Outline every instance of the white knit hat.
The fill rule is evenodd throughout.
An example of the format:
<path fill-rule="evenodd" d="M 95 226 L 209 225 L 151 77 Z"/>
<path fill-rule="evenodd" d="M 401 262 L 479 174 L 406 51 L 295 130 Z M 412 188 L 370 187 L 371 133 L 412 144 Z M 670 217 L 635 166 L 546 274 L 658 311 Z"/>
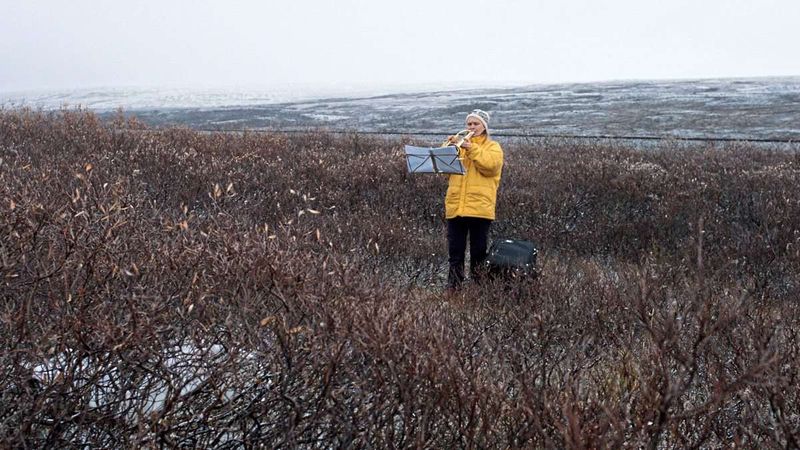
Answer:
<path fill-rule="evenodd" d="M 465 122 L 469 120 L 470 117 L 475 118 L 479 120 L 485 128 L 485 131 L 488 135 L 489 129 L 488 125 L 490 118 L 490 114 L 480 109 L 475 109 L 466 116 Z"/>

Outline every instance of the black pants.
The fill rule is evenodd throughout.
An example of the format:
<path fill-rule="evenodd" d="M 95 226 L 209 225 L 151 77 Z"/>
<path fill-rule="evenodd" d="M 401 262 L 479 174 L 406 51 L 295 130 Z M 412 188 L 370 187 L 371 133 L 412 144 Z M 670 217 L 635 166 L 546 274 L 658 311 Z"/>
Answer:
<path fill-rule="evenodd" d="M 458 217 L 447 220 L 448 228 L 448 241 L 449 261 L 448 288 L 458 288 L 464 280 L 464 272 L 466 245 L 468 235 L 470 246 L 470 273 L 473 281 L 480 282 L 482 272 L 479 268 L 481 263 L 486 259 L 488 236 L 489 229 L 492 221 L 488 219 L 471 217 Z"/>

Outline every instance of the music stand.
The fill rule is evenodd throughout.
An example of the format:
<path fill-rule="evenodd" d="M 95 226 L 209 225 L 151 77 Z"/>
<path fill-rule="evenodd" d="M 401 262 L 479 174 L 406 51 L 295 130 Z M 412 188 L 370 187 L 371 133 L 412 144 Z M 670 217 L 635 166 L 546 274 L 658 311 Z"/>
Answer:
<path fill-rule="evenodd" d="M 464 175 L 465 171 L 458 154 L 458 148 L 454 146 L 440 147 L 436 148 L 418 147 L 409 145 L 405 145 L 405 152 L 408 170 L 409 173 L 426 173 L 455 174 Z"/>

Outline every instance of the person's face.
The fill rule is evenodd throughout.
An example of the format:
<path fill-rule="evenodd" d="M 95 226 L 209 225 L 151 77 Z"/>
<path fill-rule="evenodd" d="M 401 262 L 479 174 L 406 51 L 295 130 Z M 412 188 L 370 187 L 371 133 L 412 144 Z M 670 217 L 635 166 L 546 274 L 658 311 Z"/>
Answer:
<path fill-rule="evenodd" d="M 485 128 L 481 122 L 477 119 L 471 117 L 466 121 L 467 129 L 472 132 L 474 136 L 478 136 L 484 133 Z"/>

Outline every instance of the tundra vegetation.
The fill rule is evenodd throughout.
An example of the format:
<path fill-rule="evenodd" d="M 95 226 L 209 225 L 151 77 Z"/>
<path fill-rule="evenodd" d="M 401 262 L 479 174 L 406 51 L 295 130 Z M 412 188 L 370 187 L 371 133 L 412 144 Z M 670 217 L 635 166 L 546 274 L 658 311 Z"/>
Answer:
<path fill-rule="evenodd" d="M 46 111 L 0 110 L 0 446 L 20 448 L 89 447 L 452 448 L 798 448 L 800 442 L 800 155 L 796 150 L 740 143 L 692 145 L 668 140 L 646 149 L 607 141 L 538 140 L 505 142 L 506 164 L 492 236 L 532 239 L 540 246 L 538 278 L 502 280 L 443 296 L 446 255 L 443 176 L 407 175 L 401 147 L 412 139 L 328 134 L 204 133 L 181 128 L 153 129 L 122 115 L 106 123 L 85 110 Z"/>

